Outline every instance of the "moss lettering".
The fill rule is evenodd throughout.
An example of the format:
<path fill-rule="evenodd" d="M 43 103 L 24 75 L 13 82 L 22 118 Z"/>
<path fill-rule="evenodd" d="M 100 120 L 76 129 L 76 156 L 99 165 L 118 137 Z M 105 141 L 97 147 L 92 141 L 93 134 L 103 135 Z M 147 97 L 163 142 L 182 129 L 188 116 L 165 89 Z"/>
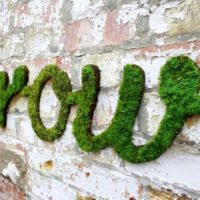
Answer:
<path fill-rule="evenodd" d="M 132 143 L 132 129 L 141 103 L 145 82 L 144 73 L 139 66 L 127 64 L 124 68 L 123 79 L 120 87 L 118 103 L 115 114 L 109 127 L 104 131 L 96 136 L 92 134 L 91 127 L 93 115 L 97 103 L 97 99 L 100 88 L 100 73 L 97 67 L 92 65 L 85 66 L 82 72 L 82 89 L 72 92 L 70 81 L 68 75 L 53 65 L 48 65 L 43 68 L 38 77 L 34 81 L 33 85 L 24 87 L 27 81 L 27 69 L 23 66 L 19 67 L 15 70 L 12 84 L 8 86 L 7 77 L 6 73 L 0 72 L 0 125 L 5 127 L 6 117 L 6 110 L 10 100 L 13 96 L 23 88 L 22 94 L 28 97 L 28 110 L 33 128 L 40 139 L 51 142 L 58 138 L 64 133 L 69 113 L 70 107 L 73 104 L 78 106 L 77 114 L 73 122 L 73 133 L 80 148 L 85 151 L 90 152 L 95 152 L 110 146 L 114 148 L 117 154 L 123 159 L 133 163 L 141 163 L 153 160 L 157 158 L 172 145 L 175 138 L 179 132 L 187 118 L 195 114 L 200 114 L 200 97 L 198 94 L 200 87 L 200 72 L 195 62 L 185 56 L 178 56 L 169 59 L 162 68 L 160 73 L 159 94 L 166 106 L 165 114 L 157 131 L 151 139 L 144 145 L 137 146 Z M 53 127 L 48 129 L 43 124 L 40 117 L 40 111 L 39 106 L 41 93 L 45 84 L 50 79 L 52 79 L 52 87 L 61 105 L 57 121 Z"/>

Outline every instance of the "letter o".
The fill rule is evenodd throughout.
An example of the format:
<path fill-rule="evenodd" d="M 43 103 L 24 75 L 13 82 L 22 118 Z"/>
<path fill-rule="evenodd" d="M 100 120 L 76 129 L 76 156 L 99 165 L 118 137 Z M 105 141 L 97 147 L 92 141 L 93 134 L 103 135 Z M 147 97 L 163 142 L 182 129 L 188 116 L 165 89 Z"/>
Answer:
<path fill-rule="evenodd" d="M 23 89 L 22 94 L 28 96 L 28 111 L 32 124 L 32 126 L 38 137 L 43 140 L 50 142 L 54 141 L 54 140 L 59 138 L 64 133 L 69 113 L 69 107 L 66 101 L 68 95 L 71 90 L 71 85 L 70 80 L 67 74 L 58 68 L 54 65 L 48 65 L 43 68 L 38 76 L 34 81 L 33 85 L 32 86 L 28 86 Z M 54 126 L 50 128 L 46 128 L 43 124 L 40 117 L 40 102 L 41 94 L 45 84 L 50 78 L 52 81 L 52 87 L 55 94 L 61 104 L 61 107 L 59 112 L 57 121 L 54 125 Z"/>

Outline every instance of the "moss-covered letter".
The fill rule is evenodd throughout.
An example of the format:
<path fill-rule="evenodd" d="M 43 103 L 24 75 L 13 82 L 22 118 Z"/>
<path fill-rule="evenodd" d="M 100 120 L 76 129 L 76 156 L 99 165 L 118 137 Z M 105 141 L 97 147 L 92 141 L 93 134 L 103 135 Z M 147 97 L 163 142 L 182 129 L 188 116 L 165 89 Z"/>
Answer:
<path fill-rule="evenodd" d="M 9 80 L 8 76 L 6 72 L 0 72 L 0 126 L 2 127 L 6 126 L 6 122 L 7 108 L 9 104 L 10 101 L 14 95 L 21 91 L 21 89 L 26 85 L 28 78 L 27 80 L 28 71 L 26 67 L 24 66 L 19 66 L 19 67 L 15 69 L 12 81 L 12 82 L 9 86 Z"/>
<path fill-rule="evenodd" d="M 24 95 L 28 96 L 28 110 L 29 114 L 32 124 L 32 126 L 34 130 L 40 139 L 51 142 L 58 138 L 63 134 L 65 130 L 69 112 L 69 107 L 66 102 L 66 101 L 68 94 L 71 90 L 71 86 L 70 81 L 68 75 L 64 72 L 62 71 L 54 65 L 46 65 L 42 70 L 39 75 L 35 80 L 32 86 L 25 87 L 22 91 Z M 45 84 L 50 78 L 52 81 L 52 85 L 54 92 L 61 104 L 61 106 L 56 124 L 52 127 L 50 128 L 46 128 L 43 124 L 40 117 L 40 109 L 39 109 L 41 93 Z"/>

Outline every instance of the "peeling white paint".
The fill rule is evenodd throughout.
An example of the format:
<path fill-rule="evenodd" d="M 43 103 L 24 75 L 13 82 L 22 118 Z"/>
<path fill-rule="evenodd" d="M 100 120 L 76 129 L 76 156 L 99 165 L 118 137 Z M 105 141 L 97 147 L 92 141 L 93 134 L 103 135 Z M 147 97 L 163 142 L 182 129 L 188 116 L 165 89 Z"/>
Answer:
<path fill-rule="evenodd" d="M 101 14 L 103 15 L 100 15 L 94 18 L 93 27 L 91 31 L 92 36 L 93 34 L 94 39 L 93 44 L 96 45 L 103 41 L 103 29 L 105 26 L 106 19 L 107 15 L 105 14 Z"/>
<path fill-rule="evenodd" d="M 4 177 L 9 177 L 16 185 L 17 181 L 18 177 L 19 179 L 20 173 L 14 163 L 12 161 L 10 162 L 9 162 L 7 166 L 2 171 L 2 175 L 6 176 Z"/>
<path fill-rule="evenodd" d="M 129 22 L 134 22 L 138 16 L 145 16 L 149 15 L 149 10 L 145 8 L 139 8 L 138 2 L 135 1 L 131 4 L 129 4 L 123 5 L 121 9 L 119 10 L 117 19 L 116 20 L 118 24 L 125 24 Z"/>
<path fill-rule="evenodd" d="M 87 17 L 89 18 L 93 18 L 98 12 L 99 10 L 103 5 L 103 1 L 101 0 L 99 0 L 95 2 L 92 5 L 90 0 L 83 0 L 85 1 L 79 0 L 73 0 L 73 5 L 71 13 L 72 14 L 72 18 L 77 20 L 79 19 L 83 19 Z"/>
<path fill-rule="evenodd" d="M 11 11 L 9 11 L 8 6 L 6 3 L 6 1 L 1 1 L 0 4 L 0 34 L 2 34 L 9 31 L 9 19 L 11 15 Z"/>
<path fill-rule="evenodd" d="M 186 16 L 185 11 L 181 11 L 181 12 L 174 13 L 170 16 L 174 19 L 179 20 L 184 20 Z"/>
<path fill-rule="evenodd" d="M 20 15 L 20 20 L 19 18 L 21 27 L 23 27 L 23 28 L 31 25 L 32 23 L 33 25 L 34 19 L 32 16 L 29 15 L 24 14 Z M 17 26 L 17 19 L 15 22 L 15 26 Z"/>
<path fill-rule="evenodd" d="M 168 31 L 169 29 L 168 25 L 165 19 L 165 13 L 166 9 L 173 8 L 177 6 L 179 2 L 177 1 L 172 1 L 162 4 L 158 7 L 155 6 L 152 10 L 152 12 L 149 17 L 149 26 L 152 31 L 158 34 L 160 34 Z"/>
<path fill-rule="evenodd" d="M 131 20 L 136 19 L 137 15 L 138 2 L 134 1 L 136 2 L 134 2 L 130 5 L 123 5 L 121 9 L 119 11 L 117 21 L 118 24 L 124 24 L 131 21 Z"/>

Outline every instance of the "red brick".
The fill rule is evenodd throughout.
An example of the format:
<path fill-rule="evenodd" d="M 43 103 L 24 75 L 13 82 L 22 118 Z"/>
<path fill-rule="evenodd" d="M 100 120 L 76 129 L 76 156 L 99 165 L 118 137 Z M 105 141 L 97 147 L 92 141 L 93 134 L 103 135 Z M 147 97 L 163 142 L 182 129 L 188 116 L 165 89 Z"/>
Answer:
<path fill-rule="evenodd" d="M 78 49 L 79 37 L 78 32 L 80 27 L 80 23 L 81 22 L 77 21 L 72 24 L 67 25 L 64 32 L 64 38 L 63 43 L 64 41 L 65 49 L 68 51 L 74 51 Z"/>
<path fill-rule="evenodd" d="M 105 45 L 112 45 L 121 44 L 125 41 L 129 39 L 130 36 L 129 31 L 129 24 L 117 24 L 116 18 L 117 19 L 118 12 L 119 11 L 115 10 L 111 12 L 107 15 L 106 23 L 104 31 L 104 41 Z"/>
<path fill-rule="evenodd" d="M 14 199 L 12 200 L 23 200 L 25 199 L 25 195 L 23 191 L 22 191 L 14 184 L 8 180 L 4 179 L 1 179 L 0 182 L 0 197 L 6 199 L 6 197 L 10 196 Z"/>
<path fill-rule="evenodd" d="M 62 41 L 64 44 L 65 50 L 68 51 L 73 51 L 78 50 L 82 39 L 85 37 L 88 37 L 90 33 L 90 22 L 87 20 L 79 20 L 81 21 L 76 21 L 71 24 L 67 24 L 64 31 L 62 39 Z"/>

